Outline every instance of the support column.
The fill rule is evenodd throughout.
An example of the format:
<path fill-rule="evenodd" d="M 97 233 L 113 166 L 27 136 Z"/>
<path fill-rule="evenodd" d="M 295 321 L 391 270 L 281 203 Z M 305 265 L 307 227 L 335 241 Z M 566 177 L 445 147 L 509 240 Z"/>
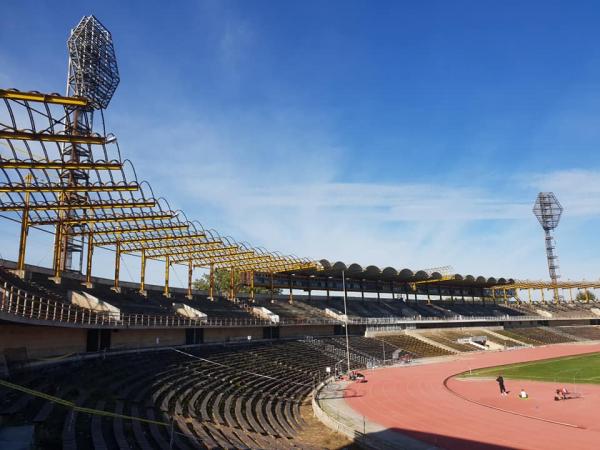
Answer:
<path fill-rule="evenodd" d="M 146 249 L 142 247 L 141 254 L 141 260 L 140 281 L 140 286 L 139 293 L 144 296 L 148 295 L 147 294 L 145 288 L 145 284 L 146 262 Z"/>
<path fill-rule="evenodd" d="M 165 279 L 164 290 L 163 295 L 168 298 L 170 297 L 169 286 L 170 266 L 170 256 L 166 254 L 165 259 Z"/>
<path fill-rule="evenodd" d="M 273 272 L 271 272 L 270 275 L 270 301 L 273 302 L 274 302 L 274 283 Z"/>
<path fill-rule="evenodd" d="M 292 279 L 290 274 L 288 278 L 289 297 L 288 301 L 291 305 L 293 302 L 292 283 Z"/>
<path fill-rule="evenodd" d="M 496 304 L 496 301 L 495 290 L 493 287 L 491 290 L 493 303 Z M 464 302 L 464 298 L 463 296 L 463 300 Z M 462 290 L 461 291 L 462 293 Z"/>
<path fill-rule="evenodd" d="M 539 290 L 541 291 L 542 303 L 545 304 L 546 304 L 545 298 L 544 295 L 544 289 L 542 288 Z"/>
<path fill-rule="evenodd" d="M 61 264 L 62 242 L 62 225 L 60 221 L 60 214 L 59 216 L 59 221 L 56 226 L 53 263 L 54 275 L 52 279 L 56 284 L 60 284 L 62 275 Z"/>
<path fill-rule="evenodd" d="M 209 277 L 209 295 L 208 299 L 212 301 L 214 301 L 214 266 L 211 262 L 210 266 Z"/>
<path fill-rule="evenodd" d="M 30 196 L 30 192 L 25 192 L 24 207 L 22 215 L 20 238 L 18 259 L 17 268 L 17 276 L 24 278 L 25 274 L 25 259 L 27 239 L 29 228 L 29 214 Z M 30 174 L 26 176 L 26 186 L 30 186 L 32 178 Z"/>
<path fill-rule="evenodd" d="M 503 291 L 503 295 L 504 303 L 506 305 L 508 304 L 507 293 L 506 295 L 506 290 L 504 287 Z"/>
<path fill-rule="evenodd" d="M 532 289 L 530 288 L 526 289 L 528 290 L 528 294 L 529 304 L 532 304 Z"/>
<path fill-rule="evenodd" d="M 569 290 L 569 299 L 570 303 L 573 303 L 572 290 L 572 288 L 567 289 Z"/>
<path fill-rule="evenodd" d="M 361 300 L 363 301 L 365 300 L 364 289 L 364 280 L 361 279 L 360 285 L 361 289 Z"/>
<path fill-rule="evenodd" d="M 193 290 L 192 292 L 193 284 L 193 261 L 189 259 L 188 268 L 188 285 L 187 298 L 190 300 L 194 299 L 193 298 Z"/>
<path fill-rule="evenodd" d="M 232 301 L 236 300 L 235 299 L 235 289 L 234 285 L 235 281 L 234 282 L 235 272 L 234 267 L 230 267 L 230 274 L 229 293 L 229 299 Z"/>
<path fill-rule="evenodd" d="M 88 235 L 87 259 L 86 266 L 86 282 L 84 283 L 87 288 L 90 289 L 93 287 L 92 280 L 92 264 L 93 258 L 94 244 L 93 229 L 91 229 Z"/>
<path fill-rule="evenodd" d="M 589 291 L 586 287 L 584 290 L 585 294 L 585 297 L 586 303 L 589 303 L 590 300 L 589 295 Z"/>
<path fill-rule="evenodd" d="M 255 302 L 255 295 L 254 276 L 254 271 L 250 271 L 250 298 L 252 302 Z"/>
<path fill-rule="evenodd" d="M 120 292 L 119 280 L 120 272 L 121 249 L 121 246 L 120 241 L 117 240 L 116 246 L 115 257 L 115 268 L 114 281 L 114 285 L 112 289 L 116 292 Z"/>
<path fill-rule="evenodd" d="M 518 288 L 514 288 L 515 296 L 515 298 L 518 304 L 521 304 L 521 302 L 519 294 L 519 290 Z"/>

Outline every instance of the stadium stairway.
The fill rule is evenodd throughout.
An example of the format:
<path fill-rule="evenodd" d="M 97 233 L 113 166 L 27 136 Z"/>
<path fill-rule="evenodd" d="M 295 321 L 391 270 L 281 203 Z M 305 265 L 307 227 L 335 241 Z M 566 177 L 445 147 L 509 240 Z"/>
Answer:
<path fill-rule="evenodd" d="M 411 330 L 407 330 L 406 335 L 423 342 L 423 343 L 436 347 L 445 351 L 452 354 L 459 353 L 460 351 L 442 342 L 439 342 L 425 335 L 420 332 Z"/>

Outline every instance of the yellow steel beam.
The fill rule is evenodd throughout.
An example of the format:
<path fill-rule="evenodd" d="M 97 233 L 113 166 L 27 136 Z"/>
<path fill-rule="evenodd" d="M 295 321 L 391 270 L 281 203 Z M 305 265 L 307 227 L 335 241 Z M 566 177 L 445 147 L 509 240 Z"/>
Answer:
<path fill-rule="evenodd" d="M 98 202 L 86 203 L 68 204 L 46 203 L 29 205 L 28 209 L 31 211 L 53 211 L 76 210 L 87 210 L 110 209 L 143 208 L 151 208 L 157 205 L 154 200 L 150 201 L 143 201 L 108 202 Z M 0 205 L 0 211 L 22 211 L 24 208 L 24 204 L 16 203 L 9 204 L 4 204 Z"/>
<path fill-rule="evenodd" d="M 179 240 L 202 238 L 206 236 L 204 233 L 196 233 L 198 234 L 180 235 L 154 236 L 146 237 L 148 236 L 143 237 L 119 240 L 119 242 L 124 244 L 135 243 L 140 243 L 159 242 Z M 98 241 L 97 244 L 102 245 L 107 245 L 116 244 L 116 241 Z M 222 244 L 222 241 L 207 241 L 217 244 Z"/>
<path fill-rule="evenodd" d="M 134 245 L 130 246 L 125 244 L 127 248 L 123 252 L 134 252 L 139 251 L 143 249 L 150 252 L 154 250 L 173 249 L 182 248 L 201 247 L 208 250 L 220 249 L 226 249 L 239 248 L 233 246 L 225 247 L 221 247 L 223 242 L 195 242 L 178 243 L 166 243 L 162 245 L 154 245 L 150 246 L 142 245 Z M 174 256 L 178 253 L 173 253 Z"/>
<path fill-rule="evenodd" d="M 316 264 L 312 263 L 295 263 L 291 262 L 287 263 L 281 262 L 277 263 L 265 262 L 258 261 L 260 262 L 246 263 L 235 265 L 235 269 L 246 270 L 252 269 L 254 270 L 268 272 L 285 272 L 297 270 L 301 270 L 313 268 L 316 268 Z M 229 264 L 218 268 L 226 268 L 232 266 Z M 219 266 L 219 263 L 215 263 L 215 265 Z"/>
<path fill-rule="evenodd" d="M 195 267 L 204 267 L 202 264 L 210 263 L 219 268 L 228 268 L 233 267 L 237 268 L 246 265 L 250 266 L 259 262 L 266 262 L 270 257 L 266 256 L 262 256 L 250 257 L 239 256 L 234 258 L 227 259 L 203 258 L 194 258 Z M 254 252 L 249 251 L 244 253 L 254 254 Z"/>
<path fill-rule="evenodd" d="M 540 289 L 566 289 L 575 288 L 579 289 L 592 288 L 600 288 L 600 280 L 591 281 L 587 281 L 560 281 L 556 283 L 548 281 L 520 281 L 503 285 L 499 285 L 492 287 L 498 289 Z"/>
<path fill-rule="evenodd" d="M 89 185 L 75 185 L 67 186 L 59 184 L 37 185 L 28 186 L 23 184 L 3 185 L 0 186 L 0 193 L 19 192 L 105 192 L 128 191 L 135 191 L 139 190 L 139 185 L 135 183 L 121 185 L 117 184 Z"/>
<path fill-rule="evenodd" d="M 4 98 L 12 100 L 17 100 L 39 102 L 57 104 L 67 106 L 76 106 L 85 107 L 89 103 L 87 99 L 80 97 L 70 97 L 52 94 L 47 94 L 32 92 L 14 91 L 12 90 L 0 89 L 0 98 Z"/>
<path fill-rule="evenodd" d="M 100 136 L 61 134 L 38 133 L 19 131 L 12 131 L 0 130 L 0 139 L 21 140 L 28 140 L 50 142 L 84 144 L 104 144 L 107 138 Z"/>
<path fill-rule="evenodd" d="M 229 246 L 216 249 L 197 249 L 186 251 L 158 253 L 147 254 L 149 258 L 161 258 L 167 256 L 172 256 L 172 262 L 186 261 L 190 259 L 197 260 L 197 259 L 213 258 L 225 256 L 231 256 L 251 254 L 256 254 L 252 251 L 238 251 L 240 247 L 234 246 Z"/>
<path fill-rule="evenodd" d="M 0 160 L 0 168 L 9 169 L 21 169 L 25 170 L 30 169 L 65 170 L 120 170 L 122 167 L 122 163 L 118 162 L 82 162 L 38 161 L 26 161 L 4 160 Z"/>
<path fill-rule="evenodd" d="M 182 224 L 178 225 L 151 226 L 143 227 L 132 228 L 124 227 L 126 228 L 97 229 L 93 230 L 95 235 L 102 234 L 114 234 L 133 233 L 152 232 L 156 231 L 177 230 L 187 229 L 190 226 L 187 224 Z M 73 235 L 78 235 L 87 234 L 87 231 L 75 231 L 69 234 Z M 95 245 L 108 245 L 101 242 L 96 242 Z"/>
<path fill-rule="evenodd" d="M 423 280 L 410 283 L 408 284 L 410 285 L 412 290 L 416 290 L 416 286 L 419 285 L 424 284 L 428 284 L 445 281 L 456 279 L 454 275 L 444 275 L 440 278 L 427 280 Z"/>
<path fill-rule="evenodd" d="M 171 213 L 169 214 L 156 214 L 134 215 L 110 216 L 104 216 L 84 217 L 46 220 L 31 222 L 34 225 L 51 225 L 61 223 L 66 225 L 85 224 L 111 222 L 131 222 L 149 220 L 167 220 L 172 218 L 175 214 Z"/>

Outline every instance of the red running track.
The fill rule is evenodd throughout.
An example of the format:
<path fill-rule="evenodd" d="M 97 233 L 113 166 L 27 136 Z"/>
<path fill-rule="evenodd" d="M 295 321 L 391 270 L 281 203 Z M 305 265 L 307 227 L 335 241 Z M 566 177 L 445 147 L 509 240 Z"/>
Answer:
<path fill-rule="evenodd" d="M 578 385 L 578 389 L 584 393 L 583 398 L 557 402 L 553 401 L 554 384 L 506 381 L 507 387 L 512 391 L 509 397 L 500 397 L 495 381 L 463 381 L 447 378 L 470 369 L 600 351 L 600 344 L 561 344 L 557 345 L 502 352 L 464 354 L 451 361 L 408 367 L 381 369 L 367 372 L 368 383 L 353 383 L 345 392 L 346 402 L 357 412 L 373 422 L 441 448 L 450 449 L 499 449 L 503 448 L 556 450 L 600 449 L 600 387 L 592 385 Z M 521 386 L 532 393 L 530 400 L 520 400 L 516 397 Z"/>

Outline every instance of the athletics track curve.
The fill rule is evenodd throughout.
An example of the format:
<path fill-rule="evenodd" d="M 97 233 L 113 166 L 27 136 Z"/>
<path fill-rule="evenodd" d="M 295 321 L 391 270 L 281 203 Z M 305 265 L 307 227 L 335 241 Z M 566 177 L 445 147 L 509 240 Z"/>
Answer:
<path fill-rule="evenodd" d="M 499 352 L 482 352 L 462 354 L 436 363 L 367 371 L 368 383 L 353 383 L 345 390 L 345 401 L 351 408 L 371 421 L 437 447 L 448 449 L 502 449 L 584 450 L 600 448 L 600 385 L 577 385 L 584 394 L 583 398 L 560 402 L 553 401 L 554 383 L 514 382 L 507 380 L 508 388 L 512 390 L 510 397 L 500 397 L 495 381 L 461 381 L 451 376 L 472 369 L 600 351 L 600 343 L 577 343 L 556 345 Z M 525 402 L 515 397 L 521 386 L 529 391 L 532 397 Z"/>

